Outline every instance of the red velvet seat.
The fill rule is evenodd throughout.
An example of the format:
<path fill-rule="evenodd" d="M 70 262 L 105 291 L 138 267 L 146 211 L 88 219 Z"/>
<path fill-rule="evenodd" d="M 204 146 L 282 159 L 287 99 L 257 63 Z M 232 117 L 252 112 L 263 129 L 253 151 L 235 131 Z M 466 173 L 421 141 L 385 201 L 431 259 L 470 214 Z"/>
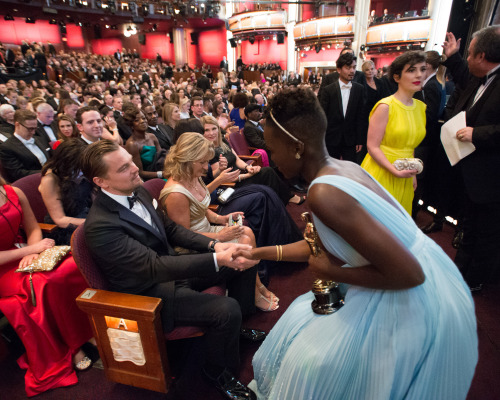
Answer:
<path fill-rule="evenodd" d="M 41 181 L 41 173 L 36 173 L 24 177 L 12 183 L 12 186 L 21 189 L 26 196 L 29 202 L 37 222 L 44 222 L 45 215 L 47 214 L 47 210 L 42 198 L 41 194 L 38 189 Z"/>

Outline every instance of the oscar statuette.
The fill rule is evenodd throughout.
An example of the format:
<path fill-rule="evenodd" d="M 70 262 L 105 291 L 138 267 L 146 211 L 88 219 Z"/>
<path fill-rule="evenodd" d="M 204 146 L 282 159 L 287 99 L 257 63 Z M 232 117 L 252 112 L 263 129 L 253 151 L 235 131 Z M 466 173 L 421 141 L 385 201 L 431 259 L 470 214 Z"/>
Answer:
<path fill-rule="evenodd" d="M 317 279 L 313 284 L 312 290 L 315 297 L 311 305 L 314 312 L 318 314 L 330 314 L 335 312 L 345 304 L 339 288 L 339 284 L 333 281 Z M 322 251 L 319 244 L 319 238 L 311 216 L 307 211 L 301 214 L 302 219 L 306 224 L 303 236 L 310 248 L 311 254 L 316 258 Z"/>

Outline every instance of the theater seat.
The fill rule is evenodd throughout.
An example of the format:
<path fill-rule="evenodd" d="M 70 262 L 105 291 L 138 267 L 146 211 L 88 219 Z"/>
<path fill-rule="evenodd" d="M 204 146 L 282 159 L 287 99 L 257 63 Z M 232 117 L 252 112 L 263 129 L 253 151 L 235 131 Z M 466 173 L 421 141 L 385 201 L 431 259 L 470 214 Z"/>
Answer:
<path fill-rule="evenodd" d="M 247 142 L 241 130 L 241 131 L 232 132 L 227 135 L 226 136 L 232 148 L 241 159 L 245 161 L 250 165 L 263 166 L 262 159 L 260 154 L 254 155 L 256 156 L 251 155 L 253 151 L 257 150 L 257 149 L 249 147 Z"/>
<path fill-rule="evenodd" d="M 166 393 L 171 383 L 170 369 L 166 351 L 165 340 L 173 340 L 189 338 L 203 335 L 203 331 L 197 327 L 179 327 L 166 334 L 162 330 L 160 312 L 162 305 L 162 300 L 158 298 L 128 294 L 109 291 L 110 285 L 95 263 L 88 249 L 84 233 L 84 223 L 73 232 L 71 242 L 72 254 L 79 269 L 90 288 L 84 291 L 76 300 L 78 306 L 87 313 L 96 339 L 106 375 L 109 379 L 116 382 Z M 142 350 L 144 364 L 141 365 L 141 358 L 131 354 L 128 361 L 123 361 L 123 352 L 128 350 L 118 348 L 114 345 L 120 341 L 116 337 L 122 335 L 125 342 L 135 339 Z M 209 288 L 203 292 L 219 295 L 225 295 L 225 288 L 216 286 Z"/>

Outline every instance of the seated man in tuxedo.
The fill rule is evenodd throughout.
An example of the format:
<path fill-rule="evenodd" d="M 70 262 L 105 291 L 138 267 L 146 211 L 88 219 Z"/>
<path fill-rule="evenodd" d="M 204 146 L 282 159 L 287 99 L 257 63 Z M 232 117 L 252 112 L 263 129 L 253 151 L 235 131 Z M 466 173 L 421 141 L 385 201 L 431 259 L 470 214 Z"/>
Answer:
<path fill-rule="evenodd" d="M 13 182 L 25 176 L 32 174 L 41 172 L 42 167 L 51 155 L 50 147 L 41 139 L 34 136 L 37 126 L 37 116 L 34 112 L 27 110 L 17 110 L 14 115 L 14 120 L 15 132 L 10 138 L 0 145 L 0 161 L 5 172 L 7 181 Z"/>
<path fill-rule="evenodd" d="M 356 69 L 356 59 L 352 53 L 346 52 L 337 59 L 337 71 L 339 74 L 339 79 L 335 82 L 325 87 L 321 96 L 320 102 L 326 114 L 328 123 L 325 138 L 326 146 L 330 155 L 335 158 L 356 162 L 356 152 L 361 150 L 363 144 L 363 120 L 361 117 L 364 107 L 364 87 L 360 84 L 353 82 L 352 83 Z"/>
<path fill-rule="evenodd" d="M 97 109 L 93 107 L 85 106 L 78 109 L 75 119 L 77 127 L 81 135 L 80 139 L 86 144 L 91 144 L 100 140 L 102 136 L 103 130 L 103 122 L 100 114 Z"/>
<path fill-rule="evenodd" d="M 267 151 L 267 147 L 263 135 L 263 127 L 258 123 L 262 118 L 262 109 L 260 105 L 252 103 L 245 107 L 244 112 L 247 119 L 245 123 L 243 132 L 249 146 L 254 147 L 259 149 L 263 149 Z"/>
<path fill-rule="evenodd" d="M 162 149 L 169 150 L 174 143 L 174 139 L 172 135 L 170 135 L 170 130 L 166 128 L 165 124 L 158 124 L 158 114 L 154 105 L 149 105 L 144 107 L 143 111 L 145 115 L 148 125 L 148 132 L 153 133 L 157 138 Z"/>
<path fill-rule="evenodd" d="M 48 145 L 53 142 L 57 141 L 57 124 L 54 120 L 55 112 L 51 105 L 47 103 L 40 103 L 36 108 L 37 117 L 38 121 L 37 128 L 35 135 L 39 137 L 42 140 Z"/>
<path fill-rule="evenodd" d="M 235 378 L 231 371 L 237 368 L 239 361 L 239 339 L 242 314 L 252 313 L 255 308 L 255 285 L 256 271 L 254 262 L 241 258 L 232 259 L 232 254 L 243 245 L 218 242 L 177 225 L 157 209 L 157 203 L 142 186 L 139 170 L 126 150 L 111 141 L 104 140 L 87 147 L 82 157 L 82 170 L 85 176 L 100 189 L 85 222 L 85 236 L 91 254 L 115 291 L 162 298 L 165 302 L 161 312 L 164 331 L 169 331 L 178 326 L 200 326 L 206 331 L 204 336 L 206 356 L 203 371 L 227 399 L 255 399 L 255 395 Z M 230 297 L 211 295 L 199 291 L 218 283 L 225 283 Z M 175 255 L 174 246 L 195 250 L 197 254 Z M 251 331 L 254 340 L 264 338 L 264 332 Z M 248 329 L 244 333 L 248 336 Z"/>

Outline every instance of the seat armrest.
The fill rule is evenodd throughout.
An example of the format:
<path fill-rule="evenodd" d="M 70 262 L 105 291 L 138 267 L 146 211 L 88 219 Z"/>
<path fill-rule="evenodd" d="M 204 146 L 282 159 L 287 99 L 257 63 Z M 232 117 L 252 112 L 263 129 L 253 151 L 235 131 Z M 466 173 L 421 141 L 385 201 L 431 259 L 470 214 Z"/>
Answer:
<path fill-rule="evenodd" d="M 210 204 L 208 208 L 210 209 L 208 210 L 210 210 L 217 213 L 220 207 L 218 206 L 220 205 L 214 204 Z"/>
<path fill-rule="evenodd" d="M 39 226 L 42 231 L 42 232 L 47 233 L 52 233 L 57 227 L 58 226 L 54 224 L 38 223 Z"/>

